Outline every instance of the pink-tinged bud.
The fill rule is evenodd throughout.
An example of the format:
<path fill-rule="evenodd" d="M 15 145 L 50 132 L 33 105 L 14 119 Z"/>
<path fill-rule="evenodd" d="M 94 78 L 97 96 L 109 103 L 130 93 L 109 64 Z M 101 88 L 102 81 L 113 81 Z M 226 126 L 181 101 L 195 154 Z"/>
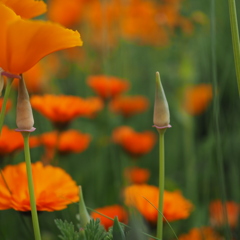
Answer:
<path fill-rule="evenodd" d="M 4 79 L 2 74 L 3 70 L 4 69 L 0 68 L 0 97 L 2 95 L 2 91 L 4 86 Z"/>
<path fill-rule="evenodd" d="M 158 129 L 163 129 L 171 127 L 169 124 L 170 122 L 170 116 L 168 104 L 163 88 L 161 83 L 160 76 L 159 72 L 156 72 L 156 85 L 155 94 L 154 113 L 153 119 L 154 127 L 156 127 Z"/>
<path fill-rule="evenodd" d="M 31 105 L 29 99 L 29 95 L 23 78 L 19 79 L 18 91 L 17 110 L 16 118 L 16 122 L 18 129 L 19 130 L 28 131 L 32 129 L 34 124 L 34 122 Z"/>

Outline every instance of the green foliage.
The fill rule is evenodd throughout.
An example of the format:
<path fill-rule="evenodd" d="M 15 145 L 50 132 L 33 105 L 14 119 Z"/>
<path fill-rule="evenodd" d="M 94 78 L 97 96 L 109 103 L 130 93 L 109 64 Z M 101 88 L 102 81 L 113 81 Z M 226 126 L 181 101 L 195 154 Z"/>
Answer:
<path fill-rule="evenodd" d="M 113 233 L 113 239 L 116 240 L 125 240 L 126 238 L 123 230 L 122 227 L 119 222 L 117 217 L 114 218 Z"/>
<path fill-rule="evenodd" d="M 55 222 L 57 226 L 60 230 L 62 234 L 63 235 L 59 235 L 59 238 L 63 240 L 113 240 L 112 228 L 107 233 L 105 230 L 100 224 L 100 220 L 99 219 L 95 220 L 91 219 L 89 223 L 86 226 L 85 230 L 84 230 L 77 232 L 75 231 L 73 223 L 65 221 L 59 220 L 61 219 L 56 219 Z"/>
<path fill-rule="evenodd" d="M 63 235 L 59 235 L 59 238 L 63 240 L 80 240 L 84 238 L 80 238 L 80 232 L 76 232 L 74 228 L 74 226 L 72 222 L 68 223 L 65 219 L 65 221 L 63 221 L 60 219 L 56 219 L 55 222 L 57 226 L 60 230 L 62 234 Z"/>
<path fill-rule="evenodd" d="M 100 220 L 99 219 L 95 220 L 91 219 L 89 223 L 86 226 L 85 231 L 86 239 L 89 240 L 103 240 L 107 239 L 108 234 L 100 224 Z"/>

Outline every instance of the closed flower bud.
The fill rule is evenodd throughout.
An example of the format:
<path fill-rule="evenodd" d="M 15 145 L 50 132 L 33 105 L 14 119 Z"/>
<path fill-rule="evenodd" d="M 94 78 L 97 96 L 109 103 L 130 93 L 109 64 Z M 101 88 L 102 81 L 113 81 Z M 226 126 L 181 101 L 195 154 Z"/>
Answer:
<path fill-rule="evenodd" d="M 163 129 L 171 127 L 169 124 L 170 122 L 170 117 L 168 103 L 166 99 L 164 91 L 161 83 L 160 78 L 159 72 L 156 72 L 156 83 L 155 98 L 154 111 L 154 115 L 153 119 L 154 125 L 157 129 Z"/>
<path fill-rule="evenodd" d="M 20 80 L 19 78 L 18 95 L 17 106 L 16 123 L 19 130 L 30 130 L 33 128 L 34 122 L 31 105 L 29 99 L 29 95 L 24 81 L 22 77 Z"/>

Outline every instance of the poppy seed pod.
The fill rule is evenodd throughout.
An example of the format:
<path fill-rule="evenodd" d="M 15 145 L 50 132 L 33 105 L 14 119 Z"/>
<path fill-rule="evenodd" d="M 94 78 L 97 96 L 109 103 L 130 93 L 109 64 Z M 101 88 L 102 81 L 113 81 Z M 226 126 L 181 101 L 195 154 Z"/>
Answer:
<path fill-rule="evenodd" d="M 31 105 L 29 99 L 29 95 L 24 81 L 22 77 L 20 80 L 19 78 L 18 95 L 17 106 L 16 123 L 19 130 L 28 130 L 32 129 L 34 122 Z"/>
<path fill-rule="evenodd" d="M 159 72 L 156 72 L 156 87 L 155 94 L 154 113 L 153 119 L 154 127 L 156 127 L 158 129 L 163 129 L 171 127 L 169 124 L 170 122 L 170 116 L 168 104 L 163 88 L 161 83 L 160 76 Z"/>

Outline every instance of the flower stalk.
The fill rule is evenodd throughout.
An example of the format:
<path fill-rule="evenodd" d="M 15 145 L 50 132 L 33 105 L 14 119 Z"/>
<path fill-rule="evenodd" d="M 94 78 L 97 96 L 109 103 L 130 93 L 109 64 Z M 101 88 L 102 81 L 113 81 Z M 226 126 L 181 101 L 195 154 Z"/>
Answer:
<path fill-rule="evenodd" d="M 26 166 L 28 183 L 29 194 L 30 198 L 30 202 L 32 218 L 33 228 L 34 232 L 35 240 L 41 240 L 41 238 L 39 224 L 37 212 L 36 202 L 35 198 L 34 189 L 33 179 L 32 175 L 31 162 L 29 146 L 29 140 L 30 132 L 23 132 L 25 131 L 21 132 L 24 140 L 24 149 Z"/>
<path fill-rule="evenodd" d="M 236 5 L 235 0 L 228 0 L 229 7 L 230 21 L 232 37 L 233 50 L 234 56 L 235 68 L 237 80 L 238 86 L 239 96 L 240 94 L 240 45 L 239 38 L 238 23 L 237 16 Z"/>
<path fill-rule="evenodd" d="M 158 208 L 159 212 L 158 214 L 157 229 L 157 238 L 160 238 L 158 239 L 162 240 L 163 228 L 163 215 L 162 217 L 163 211 L 164 194 L 165 178 L 165 172 L 164 145 L 164 137 L 165 129 L 164 129 L 160 131 L 159 132 L 159 204 Z"/>
<path fill-rule="evenodd" d="M 158 208 L 159 214 L 158 212 L 157 231 L 157 239 L 162 240 L 163 232 L 163 210 L 164 196 L 165 174 L 165 166 L 164 145 L 164 134 L 166 130 L 166 129 L 171 127 L 170 122 L 170 116 L 168 104 L 163 88 L 161 83 L 159 71 L 156 74 L 156 84 L 155 95 L 154 112 L 153 119 L 154 125 L 153 125 L 157 130 L 159 134 L 159 203 Z"/>
<path fill-rule="evenodd" d="M 2 107 L 0 115 L 0 135 L 1 133 L 1 132 L 4 121 L 6 110 L 7 102 L 10 94 L 12 81 L 13 81 L 13 78 L 7 78 L 7 82 L 4 96 Z"/>

